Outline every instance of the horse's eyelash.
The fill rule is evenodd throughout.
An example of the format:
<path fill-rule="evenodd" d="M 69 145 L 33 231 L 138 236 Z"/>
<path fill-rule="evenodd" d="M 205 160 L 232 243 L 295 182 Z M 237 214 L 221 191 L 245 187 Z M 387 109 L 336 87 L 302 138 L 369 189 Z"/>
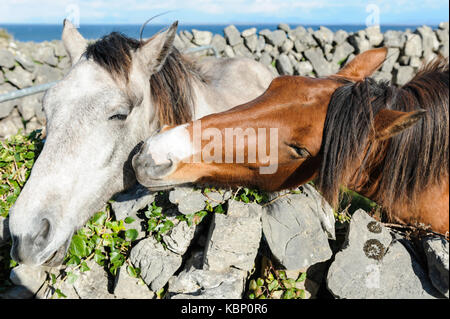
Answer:
<path fill-rule="evenodd" d="M 290 144 L 289 147 L 290 147 L 295 150 L 295 151 L 299 156 L 303 158 L 311 156 L 308 150 L 306 148 L 297 146 L 297 145 Z"/>
<path fill-rule="evenodd" d="M 109 116 L 109 120 L 126 120 L 127 116 L 128 115 L 122 114 L 116 114 L 114 115 L 110 117 Z"/>

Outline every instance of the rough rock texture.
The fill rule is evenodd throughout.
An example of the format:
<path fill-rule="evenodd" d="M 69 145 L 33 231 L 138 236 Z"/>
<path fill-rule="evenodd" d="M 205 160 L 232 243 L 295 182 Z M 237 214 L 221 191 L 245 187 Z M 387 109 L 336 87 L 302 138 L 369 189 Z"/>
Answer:
<path fill-rule="evenodd" d="M 153 299 L 155 295 L 142 280 L 129 276 L 127 272 L 127 266 L 122 266 L 118 271 L 115 279 L 114 286 L 114 294 L 116 298 L 123 299 Z"/>
<path fill-rule="evenodd" d="M 35 267 L 24 265 L 19 265 L 11 270 L 10 275 L 10 279 L 13 284 L 23 286 L 27 288 L 31 292 L 34 294 L 39 290 L 45 280 L 47 275 L 43 267 Z"/>
<path fill-rule="evenodd" d="M 169 287 L 168 291 L 172 299 L 237 299 L 242 298 L 242 293 L 244 288 L 246 272 L 238 269 L 230 269 L 226 271 L 220 272 L 197 269 L 188 272 L 185 271 L 179 274 L 178 277 L 172 277 L 169 283 Z"/>
<path fill-rule="evenodd" d="M 204 209 L 206 205 L 207 198 L 199 191 L 195 191 L 194 189 L 186 187 L 180 187 L 170 192 L 169 197 L 170 202 L 178 205 L 178 210 L 183 214 L 187 215 L 195 213 Z"/>
<path fill-rule="evenodd" d="M 346 243 L 341 251 L 336 254 L 335 259 L 328 270 L 327 282 L 328 288 L 336 298 L 389 299 L 425 299 L 442 297 L 431 283 L 425 271 L 415 256 L 410 254 L 407 248 L 398 240 L 394 240 L 389 230 L 373 219 L 362 210 L 358 210 L 353 214 Z"/>
<path fill-rule="evenodd" d="M 59 289 L 66 297 L 68 299 L 113 299 L 114 295 L 108 292 L 108 276 L 102 267 L 92 260 L 88 260 L 86 263 L 91 270 L 83 272 L 78 269 L 72 269 L 70 266 L 66 271 L 71 271 L 76 279 L 73 283 L 68 280 L 58 283 L 56 287 L 52 287 L 46 286 L 41 289 L 36 297 L 40 299 L 57 298 L 55 292 L 55 288 Z"/>
<path fill-rule="evenodd" d="M 423 240 L 423 245 L 424 249 L 427 259 L 428 269 L 428 273 L 431 281 L 435 288 L 438 290 L 448 298 L 449 296 L 449 243 L 447 240 L 440 238 L 427 238 Z"/>
<path fill-rule="evenodd" d="M 205 256 L 204 269 L 214 271 L 222 271 L 231 266 L 242 270 L 249 271 L 253 268 L 254 262 L 260 242 L 262 230 L 261 223 L 262 208 L 256 204 L 247 204 L 229 199 L 228 204 L 228 214 L 214 214 L 210 229 Z"/>
<path fill-rule="evenodd" d="M 135 267 L 140 268 L 141 272 L 141 276 L 145 283 L 149 286 L 152 291 L 157 291 L 164 286 L 181 265 L 182 261 L 182 257 L 166 249 L 158 242 L 154 238 L 150 237 L 140 241 L 131 251 L 130 256 L 130 260 Z"/>
<path fill-rule="evenodd" d="M 163 241 L 167 246 L 169 250 L 182 256 L 187 250 L 194 236 L 196 227 L 194 225 L 190 226 L 185 222 L 178 222 L 169 232 L 163 235 Z"/>
<path fill-rule="evenodd" d="M 268 206 L 264 207 L 262 218 L 263 226 L 263 232 L 272 253 L 284 267 L 289 270 L 294 270 L 308 267 L 317 263 L 325 261 L 331 258 L 332 252 L 328 243 L 328 239 L 334 239 L 335 235 L 333 210 L 329 205 L 311 185 L 303 185 L 303 190 L 301 194 L 291 194 L 281 197 Z"/>

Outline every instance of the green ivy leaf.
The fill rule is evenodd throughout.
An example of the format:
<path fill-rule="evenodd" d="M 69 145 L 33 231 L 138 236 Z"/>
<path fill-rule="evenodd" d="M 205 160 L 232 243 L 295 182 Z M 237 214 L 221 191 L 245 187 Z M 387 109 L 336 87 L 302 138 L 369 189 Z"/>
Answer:
<path fill-rule="evenodd" d="M 138 231 L 135 229 L 130 229 L 125 232 L 125 236 L 131 241 L 133 241 L 137 239 L 138 235 Z"/>

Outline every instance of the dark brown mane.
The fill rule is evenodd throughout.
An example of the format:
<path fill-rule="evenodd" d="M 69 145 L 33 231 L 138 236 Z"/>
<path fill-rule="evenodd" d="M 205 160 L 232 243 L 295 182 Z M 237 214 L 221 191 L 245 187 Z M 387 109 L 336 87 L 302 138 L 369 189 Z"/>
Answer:
<path fill-rule="evenodd" d="M 332 203 L 337 204 L 340 186 L 352 184 L 359 185 L 381 204 L 388 213 L 394 205 L 400 199 L 412 204 L 416 201 L 417 197 L 425 187 L 437 183 L 446 175 L 448 179 L 449 153 L 449 59 L 437 58 L 422 69 L 409 83 L 399 88 L 384 82 L 377 82 L 369 78 L 357 83 L 348 83 L 337 89 L 334 93 L 329 104 L 323 134 L 321 153 L 323 157 L 318 177 L 318 187 L 326 199 Z M 401 111 L 426 110 L 425 116 L 416 124 L 384 142 L 367 144 L 373 131 L 375 115 L 382 109 L 387 109 Z"/>
<path fill-rule="evenodd" d="M 152 100 L 157 108 L 160 125 L 176 125 L 191 121 L 194 107 L 192 83 L 194 79 L 205 81 L 195 64 L 182 55 L 174 46 L 160 71 L 152 75 L 150 79 L 150 87 Z M 87 59 L 91 58 L 115 77 L 120 77 L 128 81 L 132 57 L 131 53 L 135 51 L 147 42 L 130 38 L 120 33 L 114 32 L 87 46 L 86 53 Z"/>

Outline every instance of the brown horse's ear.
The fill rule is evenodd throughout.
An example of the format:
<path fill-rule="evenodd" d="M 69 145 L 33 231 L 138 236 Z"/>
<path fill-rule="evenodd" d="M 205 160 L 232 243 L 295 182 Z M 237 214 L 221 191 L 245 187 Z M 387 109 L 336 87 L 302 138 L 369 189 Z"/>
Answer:
<path fill-rule="evenodd" d="M 374 120 L 375 138 L 381 141 L 392 137 L 409 127 L 413 125 L 425 116 L 426 110 L 420 110 L 409 112 L 405 112 L 389 110 L 382 110 L 377 113 Z"/>
<path fill-rule="evenodd" d="M 157 34 L 147 41 L 143 46 L 138 49 L 136 53 L 142 67 L 144 71 L 151 75 L 155 73 L 159 72 L 164 65 L 166 59 L 172 51 L 173 44 L 177 30 L 178 25 L 178 21 L 175 21 L 167 31 L 161 32 Z"/>
<path fill-rule="evenodd" d="M 386 58 L 387 52 L 387 48 L 379 48 L 366 51 L 358 55 L 351 61 L 346 64 L 335 76 L 342 77 L 355 82 L 360 81 L 370 76 L 382 65 Z"/>

